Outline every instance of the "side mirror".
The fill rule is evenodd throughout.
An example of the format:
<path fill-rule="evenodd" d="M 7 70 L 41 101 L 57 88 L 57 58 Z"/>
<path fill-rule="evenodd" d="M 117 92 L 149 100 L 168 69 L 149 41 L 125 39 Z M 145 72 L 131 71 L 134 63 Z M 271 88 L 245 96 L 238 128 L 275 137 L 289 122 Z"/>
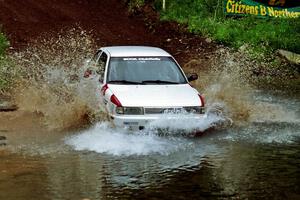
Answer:
<path fill-rule="evenodd" d="M 193 81 L 198 79 L 198 75 L 195 73 L 191 73 L 193 74 L 188 74 L 187 77 L 189 82 Z"/>

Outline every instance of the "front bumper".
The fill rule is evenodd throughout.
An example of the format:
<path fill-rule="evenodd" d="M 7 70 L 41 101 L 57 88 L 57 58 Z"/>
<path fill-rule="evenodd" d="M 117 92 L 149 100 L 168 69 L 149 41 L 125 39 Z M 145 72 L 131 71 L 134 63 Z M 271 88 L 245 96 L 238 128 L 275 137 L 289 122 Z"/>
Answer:
<path fill-rule="evenodd" d="M 156 121 L 163 120 L 168 122 L 166 123 L 171 123 L 175 120 L 186 120 L 184 121 L 193 120 L 203 120 L 208 117 L 207 116 L 206 114 L 197 114 L 179 115 L 173 114 L 175 115 L 154 114 L 156 115 L 111 115 L 111 118 L 115 126 L 120 127 L 127 127 L 132 130 L 140 130 L 144 129 L 148 125 Z"/>

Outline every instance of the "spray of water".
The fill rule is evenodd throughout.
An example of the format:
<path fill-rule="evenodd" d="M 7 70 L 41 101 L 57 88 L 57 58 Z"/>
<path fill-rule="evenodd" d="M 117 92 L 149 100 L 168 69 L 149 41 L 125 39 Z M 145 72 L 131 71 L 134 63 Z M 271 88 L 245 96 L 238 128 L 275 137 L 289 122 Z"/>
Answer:
<path fill-rule="evenodd" d="M 218 115 L 214 113 L 210 113 L 206 115 L 201 118 L 195 118 L 191 117 L 189 113 L 178 113 L 174 114 L 172 113 L 168 113 L 161 116 L 160 118 L 153 121 L 148 124 L 143 132 L 150 135 L 153 134 L 167 136 L 173 136 L 177 135 L 182 136 L 194 136 L 203 133 L 207 130 L 211 128 L 220 128 L 224 126 L 228 127 L 230 121 L 226 118 L 224 116 Z"/>
<path fill-rule="evenodd" d="M 257 98 L 257 92 L 253 87 L 251 83 L 257 78 L 253 76 L 253 70 L 259 67 L 261 64 L 248 57 L 243 51 L 234 52 L 229 49 L 221 48 L 206 62 L 202 60 L 192 60 L 186 64 L 185 69 L 188 72 L 197 72 L 201 78 L 194 83 L 194 86 L 201 91 L 203 91 L 208 103 L 208 109 L 214 112 L 216 111 L 221 114 L 224 118 L 230 119 L 238 126 L 248 125 L 253 122 L 259 121 L 270 122 L 293 122 L 298 121 L 295 111 L 288 111 L 285 105 L 275 103 L 272 101 L 262 101 Z M 209 68 L 206 67 L 208 64 Z"/>
<path fill-rule="evenodd" d="M 124 129 L 120 128 L 112 128 L 108 122 L 100 122 L 94 126 L 94 127 L 79 134 L 66 139 L 66 143 L 71 146 L 72 146 L 77 150 L 84 150 L 93 151 L 99 153 L 105 153 L 118 156 L 142 155 L 157 154 L 167 155 L 172 152 L 176 151 L 179 149 L 184 149 L 189 143 L 184 142 L 185 138 L 165 138 L 154 135 L 144 134 L 144 132 L 139 132 L 131 133 Z"/>
<path fill-rule="evenodd" d="M 66 129 L 73 127 L 81 126 L 92 121 L 105 121 L 106 117 L 102 114 L 98 104 L 99 97 L 97 95 L 98 85 L 97 80 L 86 80 L 82 77 L 84 70 L 91 64 L 88 60 L 93 55 L 95 48 L 93 41 L 89 35 L 83 31 L 74 29 L 55 38 L 40 41 L 23 51 L 12 55 L 15 64 L 20 70 L 21 77 L 14 89 L 14 98 L 21 110 L 39 114 L 44 125 L 51 129 Z M 206 118 L 202 120 L 188 121 L 183 120 L 185 116 L 174 118 L 168 116 L 164 116 L 160 119 L 150 123 L 142 133 L 134 133 L 146 137 L 154 136 L 151 141 L 156 141 L 157 129 L 163 130 L 168 135 L 176 133 L 180 130 L 181 134 L 202 132 L 210 128 L 227 128 L 233 124 L 237 125 L 246 124 L 258 120 L 265 121 L 270 120 L 271 116 L 274 121 L 282 119 L 281 115 L 285 110 L 266 102 L 257 103 L 254 98 L 255 92 L 248 83 L 251 78 L 251 72 L 248 67 L 250 61 L 240 56 L 235 54 L 226 49 L 221 49 L 208 61 L 209 69 L 205 68 L 203 60 L 194 60 L 190 62 L 185 66 L 185 70 L 199 73 L 201 78 L 195 82 L 194 86 L 201 91 L 203 91 L 207 101 L 207 110 L 208 114 Z M 93 136 L 94 140 L 102 139 L 107 140 L 95 132 L 99 132 L 107 136 L 106 132 L 118 137 L 127 132 L 121 131 L 114 132 L 104 124 L 95 126 L 97 127 L 84 134 Z M 128 136 L 124 136 L 125 141 L 136 140 Z M 295 117 L 285 115 L 287 120 Z M 150 142 L 149 144 L 144 144 L 150 146 L 155 144 Z M 104 149 L 99 152 L 109 151 Z M 80 139 L 86 139 L 84 135 Z M 127 153 L 133 150 L 128 149 Z M 72 142 L 76 143 L 75 138 Z M 102 143 L 97 146 L 103 146 Z"/>
<path fill-rule="evenodd" d="M 201 78 L 193 85 L 201 91 L 204 91 L 204 95 L 207 97 L 208 107 L 213 113 L 220 112 L 222 117 L 232 120 L 235 128 L 230 130 L 230 134 L 226 135 L 225 137 L 221 135 L 221 140 L 228 140 L 232 142 L 239 142 L 244 141 L 256 143 L 288 144 L 297 141 L 299 137 L 299 132 L 297 128 L 300 122 L 299 113 L 299 101 L 294 101 L 291 99 L 286 98 L 282 101 L 282 91 L 280 96 L 269 95 L 253 88 L 251 82 L 257 82 L 256 78 L 253 74 L 253 70 L 261 68 L 261 63 L 255 62 L 242 52 L 233 52 L 224 48 L 217 51 L 213 57 L 209 61 L 197 60 L 193 60 L 186 65 L 185 69 L 189 72 L 197 72 Z M 209 64 L 209 70 L 204 66 Z"/>
<path fill-rule="evenodd" d="M 19 69 L 21 76 L 16 85 L 13 92 L 15 100 L 21 110 L 37 113 L 42 117 L 42 121 L 49 129 L 64 129 L 84 124 L 92 119 L 95 115 L 95 110 L 97 110 L 97 94 L 96 90 L 98 85 L 96 81 L 85 81 L 82 77 L 84 69 L 89 65 L 88 58 L 91 58 L 94 47 L 92 38 L 85 32 L 81 30 L 73 29 L 68 32 L 61 34 L 58 37 L 47 40 L 40 40 L 34 45 L 21 52 L 11 56 L 15 64 Z"/>
<path fill-rule="evenodd" d="M 20 77 L 15 85 L 13 92 L 13 96 L 20 109 L 27 112 L 36 113 L 41 117 L 41 121 L 48 129 L 67 129 L 71 127 L 81 126 L 89 122 L 102 120 L 106 118 L 100 110 L 98 100 L 99 98 L 97 90 L 99 90 L 97 80 L 87 80 L 83 78 L 83 72 L 92 63 L 87 59 L 91 58 L 95 50 L 95 45 L 89 34 L 79 29 L 73 29 L 68 32 L 65 32 L 53 38 L 40 40 L 23 51 L 13 54 L 11 57 L 19 71 Z M 182 129 L 203 131 L 208 128 L 215 125 L 215 121 L 221 119 L 220 115 L 218 118 L 214 117 L 210 118 L 204 122 L 195 122 L 189 125 L 181 123 Z M 165 128 L 166 123 L 165 118 L 160 121 L 153 122 L 150 126 L 149 130 L 156 126 Z M 168 129 L 172 131 L 177 127 L 168 126 Z"/>
<path fill-rule="evenodd" d="M 207 105 L 207 116 L 200 120 L 184 120 L 187 113 L 177 113 L 175 118 L 170 113 L 162 116 L 161 119 L 151 122 L 143 131 L 131 132 L 125 129 L 112 128 L 99 107 L 98 101 L 99 97 L 97 91 L 99 91 L 97 79 L 85 80 L 82 73 L 92 64 L 89 60 L 92 56 L 95 49 L 92 38 L 85 32 L 80 30 L 71 30 L 55 38 L 41 41 L 25 50 L 11 56 L 20 74 L 20 78 L 13 91 L 13 96 L 20 109 L 29 112 L 38 114 L 43 124 L 50 129 L 66 129 L 84 125 L 91 122 L 97 122 L 92 127 L 64 140 L 64 142 L 77 150 L 86 150 L 117 155 L 140 155 L 159 154 L 168 155 L 173 152 L 189 148 L 193 145 L 186 136 L 192 136 L 196 133 L 205 131 L 211 128 L 227 128 L 233 124 L 237 126 L 244 125 L 248 126 L 250 122 L 261 121 L 265 122 L 271 120 L 277 122 L 281 120 L 288 122 L 297 117 L 293 113 L 289 113 L 282 107 L 273 104 L 273 101 L 263 101 L 255 99 L 255 91 L 248 83 L 251 78 L 251 71 L 245 66 L 249 65 L 248 61 L 232 53 L 227 50 L 217 51 L 213 58 L 207 63 L 202 60 L 193 60 L 184 67 L 186 71 L 198 72 L 201 78 L 194 83 L 195 87 L 205 94 Z M 236 134 L 238 138 L 249 135 L 253 135 L 251 131 L 246 131 L 244 134 Z M 267 139 L 274 141 L 278 141 L 278 136 L 270 135 Z M 201 66 L 208 63 L 209 69 Z"/>

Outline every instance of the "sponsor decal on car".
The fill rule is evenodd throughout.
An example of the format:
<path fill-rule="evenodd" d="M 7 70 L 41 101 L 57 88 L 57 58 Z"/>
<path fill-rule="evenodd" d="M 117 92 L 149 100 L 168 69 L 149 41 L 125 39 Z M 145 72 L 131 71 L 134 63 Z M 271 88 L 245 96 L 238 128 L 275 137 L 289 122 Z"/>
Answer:
<path fill-rule="evenodd" d="M 160 58 L 156 58 L 152 57 L 154 58 L 150 57 L 145 58 L 141 57 L 137 57 L 139 58 L 123 58 L 124 61 L 132 61 L 130 60 L 137 61 L 159 61 L 162 59 Z"/>

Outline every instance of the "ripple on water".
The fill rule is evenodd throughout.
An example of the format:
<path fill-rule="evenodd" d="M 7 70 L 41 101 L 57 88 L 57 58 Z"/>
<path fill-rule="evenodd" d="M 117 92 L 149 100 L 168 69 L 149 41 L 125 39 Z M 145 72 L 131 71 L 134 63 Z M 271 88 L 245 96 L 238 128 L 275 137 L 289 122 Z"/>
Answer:
<path fill-rule="evenodd" d="M 300 125 L 297 123 L 286 123 L 288 122 L 283 123 L 275 122 L 277 123 L 265 122 L 258 122 L 250 124 L 246 127 L 239 127 L 235 129 L 231 129 L 227 131 L 227 134 L 219 136 L 217 140 L 223 140 L 233 142 L 245 142 L 255 144 L 274 144 L 281 145 L 298 144 L 300 139 Z"/>

